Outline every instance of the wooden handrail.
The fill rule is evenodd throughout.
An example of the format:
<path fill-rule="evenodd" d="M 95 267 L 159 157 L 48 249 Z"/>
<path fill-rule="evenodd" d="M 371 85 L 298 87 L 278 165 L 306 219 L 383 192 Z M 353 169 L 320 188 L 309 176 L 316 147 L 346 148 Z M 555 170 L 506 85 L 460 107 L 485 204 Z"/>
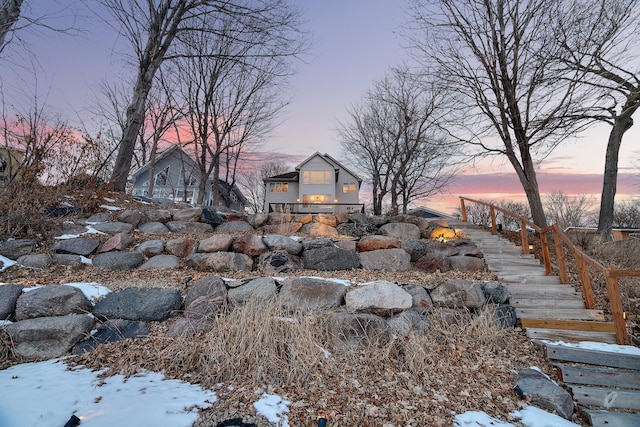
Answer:
<path fill-rule="evenodd" d="M 547 233 L 552 232 L 557 257 L 559 274 L 561 283 L 568 283 L 568 274 L 563 244 L 576 255 L 575 256 L 586 309 L 595 309 L 596 305 L 588 267 L 591 267 L 605 276 L 610 308 L 615 330 L 617 344 L 628 345 L 630 342 L 626 327 L 626 323 L 618 281 L 618 277 L 640 277 L 640 270 L 619 270 L 607 268 L 597 261 L 586 254 L 567 237 L 557 224 L 542 228 L 517 213 L 512 212 L 488 202 L 476 200 L 460 196 L 462 221 L 467 222 L 467 215 L 465 201 L 487 206 L 490 210 L 492 234 L 497 234 L 497 228 L 495 210 L 520 221 L 522 249 L 523 254 L 529 254 L 528 242 L 527 225 L 539 234 L 546 275 L 552 274 Z"/>

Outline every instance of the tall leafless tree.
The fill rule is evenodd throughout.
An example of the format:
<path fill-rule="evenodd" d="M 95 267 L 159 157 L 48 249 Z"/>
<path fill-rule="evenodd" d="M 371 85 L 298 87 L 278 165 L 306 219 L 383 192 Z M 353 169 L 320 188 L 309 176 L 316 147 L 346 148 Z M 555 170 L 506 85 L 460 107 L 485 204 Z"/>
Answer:
<path fill-rule="evenodd" d="M 11 32 L 12 28 L 19 18 L 23 0 L 3 0 L 0 4 L 0 51 L 1 53 L 8 42 L 6 38 L 9 33 Z"/>
<path fill-rule="evenodd" d="M 191 0 L 148 0 L 143 2 L 131 0 L 101 0 L 114 18 L 121 33 L 132 45 L 134 62 L 137 69 L 137 76 L 127 114 L 127 121 L 121 141 L 112 177 L 114 188 L 119 191 L 124 191 L 139 130 L 144 121 L 146 99 L 153 83 L 154 77 L 164 60 L 184 55 L 184 51 L 180 52 L 171 49 L 176 39 L 194 33 L 207 34 L 211 39 L 225 35 L 217 33 L 215 25 L 193 26 L 208 21 L 213 21 L 222 17 L 232 19 L 245 30 L 236 34 L 238 43 L 254 47 L 252 54 L 261 57 L 293 58 L 302 51 L 304 43 L 299 36 L 299 14 L 283 0 L 262 0 L 258 1 L 240 0 L 229 1 Z M 242 64 L 248 57 L 238 56 L 230 58 Z M 206 57 L 213 58 L 215 54 L 205 53 Z"/>
<path fill-rule="evenodd" d="M 287 169 L 285 164 L 279 161 L 270 160 L 263 162 L 258 166 L 245 169 L 239 176 L 239 184 L 249 204 L 248 208 L 255 213 L 262 212 L 265 208 L 265 194 L 266 190 L 265 186 L 264 179 L 285 173 Z"/>
<path fill-rule="evenodd" d="M 349 121 L 341 125 L 340 133 L 343 151 L 347 159 L 368 175 L 372 184 L 374 213 L 381 214 L 384 197 L 390 195 L 390 213 L 397 213 L 401 207 L 406 212 L 410 201 L 440 192 L 453 176 L 453 168 L 446 164 L 454 152 L 453 147 L 440 128 L 440 123 L 445 114 L 447 104 L 445 94 L 432 83 L 423 81 L 409 74 L 406 68 L 391 70 L 386 77 L 375 83 L 360 105 L 349 110 Z"/>
<path fill-rule="evenodd" d="M 539 190 L 536 167 L 565 138 L 574 134 L 585 126 L 584 114 L 593 105 L 589 101 L 588 90 L 582 91 L 578 85 L 585 73 L 580 70 L 570 70 L 559 66 L 556 60 L 559 48 L 554 31 L 550 23 L 562 9 L 560 0 L 411 0 L 412 23 L 408 36 L 413 49 L 426 72 L 436 72 L 455 94 L 459 105 L 459 117 L 451 117 L 451 131 L 476 154 L 506 156 L 517 174 L 528 200 L 534 222 L 541 227 L 547 225 Z"/>
<path fill-rule="evenodd" d="M 562 14 L 557 14 L 557 36 L 563 48 L 559 59 L 570 68 L 586 74 L 583 84 L 600 91 L 600 111 L 593 115 L 594 119 L 608 123 L 611 127 L 607 145 L 598 224 L 598 231 L 604 240 L 612 240 L 611 232 L 614 221 L 614 207 L 617 184 L 619 153 L 624 134 L 633 124 L 633 116 L 640 106 L 640 57 L 637 53 L 637 47 L 640 43 L 640 0 L 591 0 L 567 4 Z"/>

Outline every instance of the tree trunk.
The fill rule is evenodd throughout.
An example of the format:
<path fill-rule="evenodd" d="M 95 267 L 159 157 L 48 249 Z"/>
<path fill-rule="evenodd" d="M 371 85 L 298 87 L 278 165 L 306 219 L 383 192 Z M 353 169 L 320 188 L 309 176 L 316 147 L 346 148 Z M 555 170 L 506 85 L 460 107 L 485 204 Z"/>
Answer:
<path fill-rule="evenodd" d="M 617 182 L 619 151 L 624 133 L 632 126 L 633 122 L 630 114 L 622 114 L 616 118 L 609 137 L 606 151 L 604 175 L 598 224 L 598 232 L 604 241 L 612 241 L 612 231 L 614 216 L 614 211 L 615 197 L 617 189 Z"/>
<path fill-rule="evenodd" d="M 10 0 L 6 1 L 2 1 L 0 5 L 0 51 L 1 53 L 5 45 L 5 39 L 7 34 L 18 19 L 19 19 L 22 1 L 23 0 Z"/>
<path fill-rule="evenodd" d="M 525 192 L 529 205 L 533 222 L 539 227 L 544 228 L 547 224 L 537 181 L 537 178 L 533 162 L 530 156 L 522 153 L 523 160 L 521 165 L 516 157 L 512 155 L 507 155 L 512 164 L 519 178 Z"/>

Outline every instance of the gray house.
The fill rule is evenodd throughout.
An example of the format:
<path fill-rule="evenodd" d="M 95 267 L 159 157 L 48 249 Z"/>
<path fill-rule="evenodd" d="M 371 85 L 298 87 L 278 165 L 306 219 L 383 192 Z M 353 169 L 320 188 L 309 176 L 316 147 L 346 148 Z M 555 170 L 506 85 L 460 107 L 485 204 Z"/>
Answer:
<path fill-rule="evenodd" d="M 296 166 L 294 171 L 264 179 L 265 187 L 265 212 L 273 211 L 299 213 L 348 212 L 362 212 L 364 206 L 359 200 L 359 192 L 362 179 L 339 162 L 327 154 L 317 152 Z"/>
<path fill-rule="evenodd" d="M 185 202 L 195 204 L 198 198 L 199 184 L 199 171 L 196 162 L 184 151 L 177 145 L 173 145 L 156 157 L 154 168 L 154 184 L 152 198 L 167 199 L 177 202 Z M 244 210 L 246 199 L 235 185 L 230 193 L 230 199 L 227 204 L 226 196 L 228 185 L 224 180 L 218 180 L 218 194 L 220 198 L 220 204 L 229 206 L 231 209 L 239 211 Z M 131 175 L 130 180 L 133 184 L 132 195 L 148 197 L 150 163 L 147 163 Z M 215 204 L 212 198 L 213 181 L 209 180 L 205 188 L 204 205 L 210 206 Z"/>

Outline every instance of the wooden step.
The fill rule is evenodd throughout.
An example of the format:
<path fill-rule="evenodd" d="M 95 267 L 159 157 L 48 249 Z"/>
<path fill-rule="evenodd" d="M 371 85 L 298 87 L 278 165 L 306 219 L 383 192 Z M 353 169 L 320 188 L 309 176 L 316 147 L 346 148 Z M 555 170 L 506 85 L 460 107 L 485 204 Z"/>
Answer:
<path fill-rule="evenodd" d="M 529 275 L 525 273 L 520 272 L 519 274 L 515 274 L 511 273 L 507 274 L 503 273 L 499 274 L 495 274 L 501 279 L 499 280 L 506 283 L 525 284 L 560 284 L 560 278 L 556 276 L 551 276 Z"/>
<path fill-rule="evenodd" d="M 556 299 L 538 298 L 510 297 L 509 302 L 512 307 L 516 309 L 521 308 L 529 308 L 540 309 L 544 308 L 553 309 L 561 309 L 565 308 L 570 309 L 584 309 L 585 307 L 584 302 L 580 299 L 554 300 Z"/>
<path fill-rule="evenodd" d="M 545 347 L 546 354 L 549 359 L 571 362 L 598 365 L 625 369 L 640 370 L 640 354 L 636 354 L 638 348 L 630 346 L 613 346 L 609 348 L 612 350 L 600 349 L 595 349 L 583 348 L 574 346 L 562 345 L 546 342 L 541 342 Z"/>
<path fill-rule="evenodd" d="M 555 329 L 529 328 L 526 331 L 526 335 L 533 340 L 540 340 L 559 341 L 572 342 L 589 341 L 612 344 L 616 344 L 616 338 L 614 333 L 602 332 L 591 332 Z"/>
<path fill-rule="evenodd" d="M 602 310 L 578 309 L 572 309 L 562 308 L 558 309 L 540 308 L 516 308 L 517 317 L 522 319 L 527 318 L 544 318 L 553 319 L 576 320 L 587 320 L 604 321 L 604 314 Z"/>
<path fill-rule="evenodd" d="M 629 409 L 634 410 L 640 410 L 640 392 L 603 387 L 597 387 L 578 385 L 570 385 L 574 398 L 579 404 L 589 406 L 597 406 L 605 408 Z"/>
<path fill-rule="evenodd" d="M 592 426 L 597 427 L 621 427 L 640 426 L 640 414 L 625 413 L 617 412 L 612 412 L 604 410 L 589 409 L 585 408 L 580 408 L 580 410 L 586 417 Z"/>
<path fill-rule="evenodd" d="M 615 327 L 613 322 L 587 321 L 581 320 L 569 320 L 549 319 L 521 318 L 520 323 L 521 327 L 526 329 L 530 328 L 545 329 L 558 329 L 574 331 L 601 332 L 615 332 Z"/>
<path fill-rule="evenodd" d="M 563 382 L 569 384 L 616 387 L 626 389 L 635 389 L 640 390 L 640 371 L 634 370 L 606 367 L 599 367 L 588 365 L 577 365 L 561 363 L 553 363 L 558 368 L 560 377 Z"/>

